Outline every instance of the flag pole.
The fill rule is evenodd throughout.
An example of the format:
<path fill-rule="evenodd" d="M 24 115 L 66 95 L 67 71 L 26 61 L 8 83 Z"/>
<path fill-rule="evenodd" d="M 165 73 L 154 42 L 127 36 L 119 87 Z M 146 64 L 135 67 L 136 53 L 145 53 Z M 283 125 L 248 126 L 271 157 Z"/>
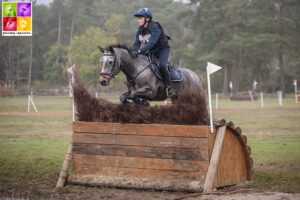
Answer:
<path fill-rule="evenodd" d="M 221 69 L 221 67 L 216 65 L 212 63 L 207 62 L 207 73 L 208 89 L 209 106 L 210 125 L 210 130 L 212 134 L 214 132 L 213 121 L 212 110 L 211 93 L 211 92 L 210 75 L 215 72 Z"/>
<path fill-rule="evenodd" d="M 210 130 L 212 134 L 213 132 L 213 124 L 212 113 L 212 109 L 211 96 L 211 92 L 210 77 L 210 70 L 208 66 L 207 67 L 207 74 L 208 88 L 208 92 L 209 104 L 209 108 L 210 124 Z"/>
<path fill-rule="evenodd" d="M 295 102 L 298 103 L 298 99 L 297 94 L 298 93 L 297 88 L 297 80 L 294 80 L 293 86 L 294 84 L 295 98 Z"/>

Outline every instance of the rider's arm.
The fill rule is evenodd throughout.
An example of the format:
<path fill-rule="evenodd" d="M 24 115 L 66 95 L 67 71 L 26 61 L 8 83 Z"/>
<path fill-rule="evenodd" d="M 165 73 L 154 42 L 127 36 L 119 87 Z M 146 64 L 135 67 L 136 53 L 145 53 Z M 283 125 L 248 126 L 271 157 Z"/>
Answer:
<path fill-rule="evenodd" d="M 135 36 L 134 40 L 131 46 L 131 50 L 138 50 L 140 48 L 141 44 L 140 40 L 139 39 L 139 32 L 138 30 Z"/>
<path fill-rule="evenodd" d="M 149 51 L 157 42 L 160 36 L 161 32 L 160 28 L 159 27 L 155 22 L 150 28 L 150 32 L 151 36 L 149 39 L 149 42 L 143 47 L 139 50 L 141 54 L 142 53 L 143 54 Z"/>

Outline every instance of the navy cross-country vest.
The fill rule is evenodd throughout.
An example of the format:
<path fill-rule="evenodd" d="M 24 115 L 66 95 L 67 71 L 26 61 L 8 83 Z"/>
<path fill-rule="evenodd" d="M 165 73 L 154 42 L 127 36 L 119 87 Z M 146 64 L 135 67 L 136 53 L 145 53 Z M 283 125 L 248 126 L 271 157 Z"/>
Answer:
<path fill-rule="evenodd" d="M 161 32 L 159 37 L 157 41 L 153 47 L 148 51 L 153 52 L 160 50 L 160 49 L 169 48 L 168 39 L 170 39 L 170 37 L 166 36 L 163 29 L 159 23 L 157 22 L 151 21 L 147 27 L 140 27 L 138 31 L 138 37 L 139 41 L 144 45 L 141 46 L 143 46 L 149 42 L 151 35 L 151 31 L 155 31 L 155 29 L 159 28 Z"/>

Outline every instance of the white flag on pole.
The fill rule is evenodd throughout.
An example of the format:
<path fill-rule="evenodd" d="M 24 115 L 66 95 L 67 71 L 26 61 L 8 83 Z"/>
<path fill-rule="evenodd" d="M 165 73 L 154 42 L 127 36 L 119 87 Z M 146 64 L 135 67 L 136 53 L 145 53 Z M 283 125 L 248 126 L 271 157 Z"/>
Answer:
<path fill-rule="evenodd" d="M 223 68 L 221 68 L 221 67 L 209 62 L 207 62 L 207 70 L 209 74 L 209 75 Z"/>
<path fill-rule="evenodd" d="M 213 131 L 213 122 L 212 111 L 211 94 L 210 76 L 213 73 L 221 69 L 221 67 L 216 65 L 209 62 L 207 62 L 207 73 L 208 89 L 209 104 L 209 108 L 210 122 L 210 129 L 212 133 Z"/>
<path fill-rule="evenodd" d="M 233 87 L 232 81 L 230 81 L 229 86 L 230 89 L 234 88 Z"/>

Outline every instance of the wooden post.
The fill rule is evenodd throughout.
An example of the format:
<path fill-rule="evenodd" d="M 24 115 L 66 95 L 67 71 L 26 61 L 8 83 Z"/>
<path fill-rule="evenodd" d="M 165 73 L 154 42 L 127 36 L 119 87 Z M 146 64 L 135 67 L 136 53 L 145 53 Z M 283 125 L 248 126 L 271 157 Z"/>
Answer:
<path fill-rule="evenodd" d="M 60 188 L 64 186 L 65 184 L 66 179 L 68 174 L 67 171 L 69 167 L 70 163 L 72 159 L 71 153 L 72 151 L 72 144 L 73 143 L 69 144 L 69 147 L 67 153 L 66 152 L 62 168 L 60 172 L 60 173 L 56 187 L 56 188 Z"/>
<path fill-rule="evenodd" d="M 254 102 L 253 96 L 251 91 L 249 89 L 248 92 L 252 102 Z"/>
<path fill-rule="evenodd" d="M 294 85 L 295 99 L 295 103 L 298 103 L 298 96 L 297 92 L 298 94 L 297 87 L 297 80 L 294 80 L 293 86 Z"/>
<path fill-rule="evenodd" d="M 213 187 L 213 185 L 217 169 L 220 156 L 223 142 L 224 137 L 226 128 L 226 126 L 221 126 L 223 127 L 219 127 L 217 133 L 215 140 L 213 149 L 212 154 L 209 165 L 205 180 L 204 185 L 204 193 L 208 193 L 212 191 Z"/>
<path fill-rule="evenodd" d="M 38 111 L 34 103 L 32 97 L 31 99 L 31 95 L 28 95 L 28 112 L 30 112 L 30 101 L 31 103 L 32 104 L 35 111 L 35 112 L 39 112 Z"/>
<path fill-rule="evenodd" d="M 264 105 L 263 92 L 260 93 L 261 106 L 263 109 Z"/>
<path fill-rule="evenodd" d="M 278 100 L 279 106 L 282 106 L 282 91 L 277 91 L 278 96 Z"/>
<path fill-rule="evenodd" d="M 28 95 L 28 114 L 30 111 L 30 99 Z"/>
<path fill-rule="evenodd" d="M 219 107 L 218 94 L 217 92 L 216 94 L 216 109 L 220 108 Z"/>

